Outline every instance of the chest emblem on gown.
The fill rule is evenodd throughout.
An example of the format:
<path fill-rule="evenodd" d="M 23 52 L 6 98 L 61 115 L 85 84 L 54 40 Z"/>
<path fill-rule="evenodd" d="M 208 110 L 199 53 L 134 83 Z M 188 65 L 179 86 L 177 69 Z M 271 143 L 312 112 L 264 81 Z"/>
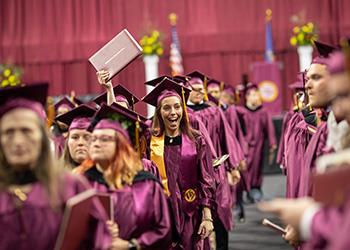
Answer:
<path fill-rule="evenodd" d="M 196 194 L 195 190 L 194 190 L 190 188 L 186 190 L 184 194 L 184 197 L 187 202 L 193 202 L 196 198 Z"/>

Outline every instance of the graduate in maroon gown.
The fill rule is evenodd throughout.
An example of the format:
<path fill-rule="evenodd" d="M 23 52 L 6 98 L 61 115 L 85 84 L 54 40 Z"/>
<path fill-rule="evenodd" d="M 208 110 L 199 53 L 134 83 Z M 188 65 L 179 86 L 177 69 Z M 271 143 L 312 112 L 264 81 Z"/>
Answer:
<path fill-rule="evenodd" d="M 233 226 L 232 214 L 233 198 L 231 195 L 230 185 L 235 185 L 240 179 L 240 174 L 238 169 L 241 163 L 245 159 L 243 151 L 235 135 L 226 119 L 226 117 L 222 109 L 217 106 L 212 106 L 205 102 L 206 96 L 206 81 L 210 78 L 197 71 L 195 71 L 187 75 L 190 79 L 186 83 L 192 90 L 190 94 L 187 106 L 192 114 L 204 123 L 211 138 L 217 156 L 229 155 L 228 159 L 225 163 L 214 169 L 216 184 L 216 199 L 217 207 L 216 212 L 214 215 L 214 225 L 216 236 L 216 240 L 218 249 L 228 249 L 228 231 L 232 230 Z M 232 180 L 231 184 L 228 180 Z"/>
<path fill-rule="evenodd" d="M 296 89 L 295 106 L 293 113 L 288 119 L 288 121 L 284 130 L 284 134 L 280 143 L 279 154 L 280 152 L 280 163 L 283 167 L 287 175 L 286 198 L 295 198 L 299 196 L 299 190 L 301 167 L 302 169 L 304 158 L 304 153 L 309 142 L 316 129 L 316 119 L 314 114 L 310 112 L 309 107 L 305 107 L 307 103 L 306 93 L 304 91 L 305 82 L 304 73 L 299 73 L 297 82 L 293 83 L 291 87 Z"/>
<path fill-rule="evenodd" d="M 248 172 L 247 181 L 248 188 L 257 189 L 255 190 L 261 191 L 263 176 L 262 178 L 263 158 L 263 149 L 265 138 L 269 140 L 270 159 L 277 147 L 276 142 L 275 133 L 272 120 L 267 111 L 263 108 L 261 99 L 257 85 L 249 83 L 245 90 L 245 107 L 237 107 L 238 114 L 243 123 L 245 134 L 245 138 L 249 145 L 247 163 Z"/>
<path fill-rule="evenodd" d="M 178 84 L 167 78 L 160 82 L 150 93 L 143 98 L 143 101 L 156 107 L 156 112 L 153 119 L 152 130 L 149 141 L 149 157 L 156 163 L 162 178 L 162 182 L 165 190 L 169 197 L 175 224 L 175 230 L 179 239 L 173 239 L 173 249 L 209 249 L 208 242 L 203 240 L 207 238 L 213 230 L 213 221 L 211 213 L 214 207 L 215 201 L 214 199 L 215 191 L 211 153 L 203 137 L 198 131 L 194 131 L 189 125 L 185 104 L 189 90 L 185 87 Z"/>
<path fill-rule="evenodd" d="M 93 118 L 93 122 L 90 129 L 93 129 L 90 148 L 90 156 L 92 161 L 86 161 L 80 166 L 73 170 L 76 173 L 84 174 L 95 188 L 100 192 L 109 193 L 112 197 L 114 208 L 114 219 L 119 229 L 119 239 L 115 246 L 125 249 L 133 247 L 144 249 L 168 249 L 171 241 L 171 223 L 167 201 L 158 178 L 148 172 L 143 171 L 143 166 L 138 154 L 133 148 L 131 143 L 130 130 L 136 131 L 130 128 L 128 133 L 122 126 L 127 126 L 126 120 L 122 121 L 120 117 L 120 106 L 112 107 L 103 103 L 101 107 L 96 113 Z"/>
<path fill-rule="evenodd" d="M 56 117 L 55 120 L 65 124 L 68 126 L 68 133 L 65 148 L 62 157 L 64 167 L 68 169 L 72 169 L 80 165 L 85 160 L 89 158 L 88 152 L 91 134 L 87 129 L 91 122 L 90 118 L 94 115 L 96 110 L 88 105 L 83 104 L 79 106 L 66 113 Z"/>
<path fill-rule="evenodd" d="M 96 73 L 98 81 L 99 81 L 100 85 L 104 87 L 106 91 L 98 96 L 93 100 L 96 103 L 100 105 L 104 102 L 108 105 L 112 105 L 114 103 L 118 104 L 126 108 L 130 109 L 134 111 L 135 110 L 134 105 L 138 102 L 140 101 L 138 97 L 133 94 L 125 87 L 121 84 L 117 84 L 114 88 L 111 80 L 107 81 L 109 77 L 109 72 L 104 70 L 101 70 Z"/>
<path fill-rule="evenodd" d="M 99 105 L 101 105 L 104 101 L 108 106 L 115 105 L 119 105 L 134 112 L 138 116 L 141 121 L 146 123 L 147 125 L 151 123 L 151 121 L 139 114 L 135 112 L 135 104 L 140 101 L 139 98 L 132 93 L 125 87 L 121 84 L 117 84 L 114 88 L 111 80 L 108 81 L 109 77 L 109 73 L 104 70 L 96 72 L 99 83 L 107 90 L 105 92 L 96 97 L 93 101 Z M 159 174 L 155 165 L 153 162 L 144 157 L 144 156 L 141 152 L 142 159 L 141 159 L 145 169 L 146 170 L 150 171 L 155 174 L 155 176 L 159 177 Z M 141 146 L 145 148 L 145 145 Z"/>
<path fill-rule="evenodd" d="M 281 135 L 277 154 L 276 159 L 276 163 L 280 164 L 281 168 L 285 169 L 283 165 L 284 159 L 284 139 L 288 125 L 289 122 L 293 116 L 295 112 L 300 112 L 306 105 L 306 100 L 304 78 L 304 72 L 300 72 L 297 77 L 297 80 L 293 83 L 289 85 L 289 87 L 293 92 L 293 105 L 292 110 L 289 111 L 284 115 L 282 124 Z"/>
<path fill-rule="evenodd" d="M 53 140 L 55 147 L 55 152 L 58 157 L 59 157 L 63 154 L 65 142 L 67 134 L 67 130 L 68 128 L 65 124 L 58 122 L 60 121 L 55 121 L 52 125 L 50 129 L 53 136 Z M 55 111 L 55 115 L 58 116 L 63 114 L 67 112 L 76 107 L 76 104 L 70 100 L 70 99 L 65 96 L 59 100 L 54 106 Z"/>
<path fill-rule="evenodd" d="M 64 208 L 68 199 L 88 189 L 88 185 L 84 178 L 78 178 L 66 173 L 62 172 L 60 167 L 54 162 L 49 139 L 45 123 L 45 114 L 43 106 L 45 104 L 48 87 L 47 83 L 20 87 L 9 88 L 0 90 L 0 152 L 2 156 L 0 161 L 0 228 L 1 234 L 0 249 L 54 249 L 62 221 Z M 105 223 L 107 217 L 100 204 L 94 200 L 94 210 L 91 210 L 91 220 L 89 233 L 81 244 L 81 249 L 111 249 L 111 237 Z"/>
<path fill-rule="evenodd" d="M 334 197 L 343 198 L 343 202 L 320 204 L 309 198 L 302 198 L 289 201 L 285 200 L 277 200 L 261 206 L 263 210 L 278 214 L 285 222 L 294 228 L 290 230 L 284 238 L 294 244 L 300 239 L 306 241 L 302 249 L 349 249 L 350 243 L 348 233 L 350 222 L 350 195 L 347 190 L 344 190 L 344 194 L 334 193 Z M 350 100 L 349 96 L 350 92 L 350 78 L 349 69 L 346 63 L 345 56 L 339 52 L 335 52 L 326 62 L 330 77 L 328 83 L 329 87 L 328 89 L 335 97 L 332 102 L 332 110 L 337 114 L 336 117 L 344 117 L 347 122 L 350 122 L 350 111 L 349 113 Z M 317 159 L 317 166 L 320 170 L 330 166 L 330 171 L 337 168 L 349 168 L 350 164 L 350 153 L 349 148 L 350 144 L 349 130 L 347 134 L 340 139 L 343 143 L 345 150 L 328 155 L 323 156 Z M 329 185 L 337 185 L 337 181 L 335 178 Z M 290 235 L 293 233 L 294 237 Z"/>
<path fill-rule="evenodd" d="M 330 108 L 331 101 L 334 97 L 333 93 L 329 90 L 330 85 L 329 84 L 330 74 L 326 62 L 328 57 L 331 52 L 335 51 L 335 47 L 319 42 L 315 42 L 316 47 L 320 55 L 314 59 L 306 74 L 306 83 L 305 87 L 309 97 L 309 102 L 310 106 L 317 110 L 320 115 L 318 115 L 317 125 L 317 129 L 306 149 L 304 163 L 301 173 L 300 185 L 299 192 L 300 196 L 310 196 L 312 193 L 312 183 L 310 179 L 310 175 L 315 167 L 315 160 L 328 151 L 326 146 L 328 130 L 327 125 L 327 118 Z"/>

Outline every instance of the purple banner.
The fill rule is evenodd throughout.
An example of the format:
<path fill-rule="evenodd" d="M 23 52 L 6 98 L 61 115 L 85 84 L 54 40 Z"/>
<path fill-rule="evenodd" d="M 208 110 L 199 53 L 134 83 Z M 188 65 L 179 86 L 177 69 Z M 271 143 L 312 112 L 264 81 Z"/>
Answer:
<path fill-rule="evenodd" d="M 254 83 L 258 84 L 264 104 L 264 107 L 269 111 L 271 115 L 275 116 L 276 115 L 280 115 L 282 111 L 282 94 L 281 75 L 281 71 L 278 62 L 257 62 L 252 65 L 252 71 L 251 78 Z"/>

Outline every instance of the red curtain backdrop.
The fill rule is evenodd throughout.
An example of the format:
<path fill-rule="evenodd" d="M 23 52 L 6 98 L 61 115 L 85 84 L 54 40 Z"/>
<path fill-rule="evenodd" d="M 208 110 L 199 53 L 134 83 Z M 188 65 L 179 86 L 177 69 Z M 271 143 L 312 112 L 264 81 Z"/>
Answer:
<path fill-rule="evenodd" d="M 24 78 L 25 82 L 50 81 L 50 94 L 57 95 L 68 93 L 74 89 L 78 95 L 97 93 L 101 91 L 96 79 L 94 70 L 86 59 L 122 29 L 127 28 L 138 40 L 150 25 L 158 29 L 165 34 L 165 54 L 160 61 L 159 74 L 169 74 L 168 60 L 170 37 L 169 13 L 174 12 L 178 14 L 178 31 L 182 49 L 185 71 L 189 72 L 197 69 L 233 85 L 239 84 L 242 73 L 249 72 L 251 63 L 263 60 L 264 46 L 264 14 L 267 7 L 273 10 L 273 37 L 277 60 L 283 63 L 282 83 L 285 88 L 293 81 L 298 70 L 298 60 L 296 50 L 289 43 L 292 27 L 291 16 L 302 11 L 306 13 L 306 20 L 314 22 L 320 29 L 320 40 L 335 44 L 343 35 L 350 35 L 350 18 L 347 12 L 350 10 L 350 1 L 346 0 L 233 0 L 44 0 L 0 0 L 0 62 L 14 62 L 24 67 Z M 138 59 L 114 79 L 114 83 L 121 82 L 141 97 L 145 94 L 144 81 L 144 69 L 142 59 Z M 285 90 L 283 98 L 284 108 L 288 108 L 289 93 Z M 137 110 L 145 112 L 145 106 L 140 105 Z"/>

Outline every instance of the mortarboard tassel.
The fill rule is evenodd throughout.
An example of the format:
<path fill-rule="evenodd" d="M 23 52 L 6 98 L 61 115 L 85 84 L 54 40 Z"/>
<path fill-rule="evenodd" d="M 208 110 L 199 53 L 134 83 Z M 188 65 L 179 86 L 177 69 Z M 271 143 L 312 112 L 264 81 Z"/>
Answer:
<path fill-rule="evenodd" d="M 55 117 L 55 111 L 54 102 L 52 97 L 48 97 L 47 100 L 47 125 L 49 129 L 52 125 Z"/>
<path fill-rule="evenodd" d="M 183 107 L 185 115 L 185 117 L 188 123 L 189 121 L 188 114 L 186 105 L 185 94 L 184 88 L 182 86 L 181 90 L 182 88 L 182 97 Z"/>
<path fill-rule="evenodd" d="M 203 82 L 204 88 L 204 100 L 206 103 L 209 99 L 207 93 L 207 78 L 205 75 L 204 80 L 204 84 Z"/>
<path fill-rule="evenodd" d="M 139 116 L 137 116 L 137 121 L 135 123 L 135 148 L 138 154 L 140 155 L 140 151 L 141 153 L 140 149 L 139 134 L 140 125 L 139 120 Z"/>
<path fill-rule="evenodd" d="M 224 89 L 225 84 L 224 81 L 221 81 L 220 84 L 220 91 L 222 92 Z"/>
<path fill-rule="evenodd" d="M 345 67 L 350 77 L 350 45 L 348 40 L 346 39 L 341 39 L 340 43 L 345 57 Z"/>

